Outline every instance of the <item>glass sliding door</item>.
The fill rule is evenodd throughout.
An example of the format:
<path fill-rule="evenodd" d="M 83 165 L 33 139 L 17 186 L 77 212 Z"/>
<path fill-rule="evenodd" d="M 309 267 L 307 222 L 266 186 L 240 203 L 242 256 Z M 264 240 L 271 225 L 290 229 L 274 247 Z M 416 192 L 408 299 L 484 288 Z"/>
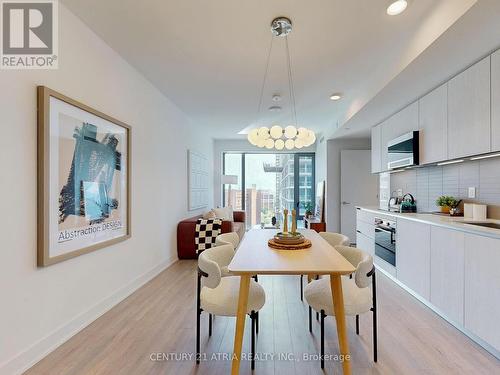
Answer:
<path fill-rule="evenodd" d="M 224 153 L 224 175 L 238 175 L 238 185 L 233 185 L 230 199 L 228 187 L 223 188 L 223 199 L 224 205 L 231 204 L 234 209 L 244 209 L 246 213 L 246 225 L 248 229 L 262 225 L 271 225 L 272 218 L 276 217 L 279 222 L 283 221 L 282 213 L 285 208 L 289 210 L 290 214 L 292 209 L 298 209 L 298 219 L 301 221 L 305 212 L 304 203 L 309 202 L 314 202 L 314 154 L 260 153 Z"/>
<path fill-rule="evenodd" d="M 314 154 L 296 154 L 296 162 L 295 162 L 297 173 L 297 179 L 296 184 L 298 188 L 295 191 L 295 200 L 298 204 L 298 219 L 302 221 L 306 211 L 306 206 L 307 204 L 311 205 L 314 211 L 315 197 L 315 163 Z"/>

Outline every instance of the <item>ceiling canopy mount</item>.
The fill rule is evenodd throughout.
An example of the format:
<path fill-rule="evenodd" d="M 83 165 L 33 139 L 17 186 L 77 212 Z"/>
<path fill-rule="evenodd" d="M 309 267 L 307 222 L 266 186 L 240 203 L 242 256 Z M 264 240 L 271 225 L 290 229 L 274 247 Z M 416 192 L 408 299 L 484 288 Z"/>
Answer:
<path fill-rule="evenodd" d="M 292 29 L 292 23 L 290 19 L 286 17 L 279 17 L 274 19 L 271 23 L 271 31 L 274 36 L 286 37 L 287 35 L 291 33 Z"/>

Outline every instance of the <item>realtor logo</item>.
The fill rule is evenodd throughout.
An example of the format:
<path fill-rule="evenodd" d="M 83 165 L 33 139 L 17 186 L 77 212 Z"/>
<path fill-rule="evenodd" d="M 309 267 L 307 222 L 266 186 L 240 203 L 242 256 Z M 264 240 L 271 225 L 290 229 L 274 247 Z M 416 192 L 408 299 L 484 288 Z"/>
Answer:
<path fill-rule="evenodd" d="M 0 65 L 1 69 L 58 69 L 58 47 L 57 0 L 32 0 L 28 2 L 19 0 L 0 0 L 1 10 L 0 17 L 2 25 Z"/>

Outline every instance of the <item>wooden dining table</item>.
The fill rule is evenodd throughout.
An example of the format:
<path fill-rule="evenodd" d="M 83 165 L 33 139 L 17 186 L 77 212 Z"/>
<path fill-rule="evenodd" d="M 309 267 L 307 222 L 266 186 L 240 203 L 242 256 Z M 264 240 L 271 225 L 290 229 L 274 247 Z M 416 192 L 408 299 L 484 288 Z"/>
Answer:
<path fill-rule="evenodd" d="M 313 244 L 310 248 L 299 250 L 276 250 L 268 246 L 268 241 L 278 231 L 266 229 L 253 229 L 246 233 L 227 269 L 232 273 L 240 276 L 240 285 L 234 345 L 234 354 L 232 358 L 232 375 L 239 374 L 243 338 L 249 291 L 250 279 L 253 275 L 307 275 L 311 278 L 316 275 L 329 275 L 339 343 L 340 353 L 344 359 L 342 363 L 344 375 L 351 374 L 351 368 L 342 289 L 341 276 L 353 273 L 355 269 L 352 264 L 348 261 L 315 231 L 307 229 L 298 230 Z"/>

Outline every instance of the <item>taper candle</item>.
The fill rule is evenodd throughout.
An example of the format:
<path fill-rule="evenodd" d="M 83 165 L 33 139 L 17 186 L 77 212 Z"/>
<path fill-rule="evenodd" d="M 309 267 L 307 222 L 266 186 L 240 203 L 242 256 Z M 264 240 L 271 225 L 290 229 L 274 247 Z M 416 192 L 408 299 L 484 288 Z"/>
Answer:
<path fill-rule="evenodd" d="M 292 211 L 292 228 L 291 230 L 292 234 L 295 234 L 297 231 L 296 212 L 296 211 L 294 208 Z"/>
<path fill-rule="evenodd" d="M 284 218 L 283 233 L 288 233 L 288 210 L 286 209 L 284 209 Z"/>

